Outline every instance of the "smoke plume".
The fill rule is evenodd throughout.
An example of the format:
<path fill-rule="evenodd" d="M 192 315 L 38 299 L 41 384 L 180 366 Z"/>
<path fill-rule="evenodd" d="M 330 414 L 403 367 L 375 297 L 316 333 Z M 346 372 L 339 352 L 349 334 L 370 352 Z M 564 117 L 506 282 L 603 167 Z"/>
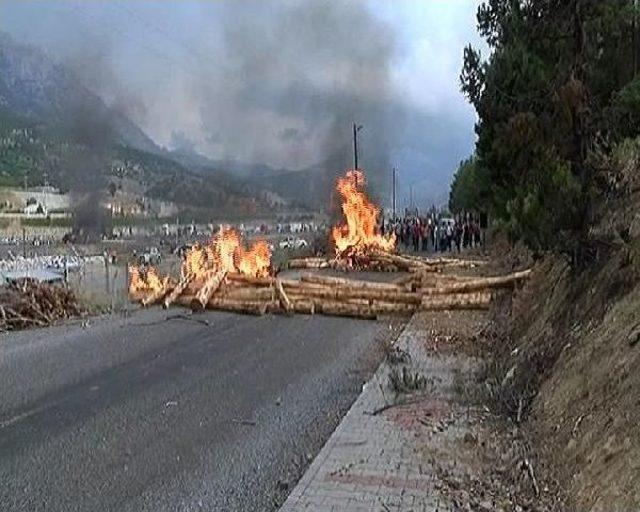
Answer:
<path fill-rule="evenodd" d="M 191 91 L 200 110 L 202 128 L 207 135 L 205 152 L 218 158 L 268 163 L 290 169 L 303 168 L 319 163 L 337 171 L 353 165 L 352 124 L 356 122 L 364 127 L 359 133 L 360 165 L 375 180 L 376 174 L 388 168 L 393 133 L 392 124 L 397 125 L 399 115 L 391 85 L 391 65 L 396 52 L 396 37 L 389 27 L 374 17 L 362 2 L 297 0 L 281 2 L 252 1 L 214 6 L 210 21 L 222 31 L 221 51 L 204 64 L 199 59 Z"/>
<path fill-rule="evenodd" d="M 117 135 L 115 131 L 116 117 L 127 102 L 121 99 L 125 97 L 110 66 L 108 47 L 88 46 L 85 51 L 79 47 L 64 65 L 72 72 L 78 83 L 95 88 L 99 82 L 104 91 L 117 91 L 117 95 L 111 95 L 113 104 L 107 105 L 96 101 L 95 96 L 82 86 L 77 90 L 77 95 L 70 99 L 66 119 L 66 127 L 71 138 L 78 146 L 77 151 L 73 152 L 68 164 L 71 177 L 70 184 L 70 196 L 73 215 L 73 232 L 82 240 L 96 240 L 111 230 L 111 217 L 104 205 L 107 190 L 106 173 L 110 162 L 109 152 Z"/>

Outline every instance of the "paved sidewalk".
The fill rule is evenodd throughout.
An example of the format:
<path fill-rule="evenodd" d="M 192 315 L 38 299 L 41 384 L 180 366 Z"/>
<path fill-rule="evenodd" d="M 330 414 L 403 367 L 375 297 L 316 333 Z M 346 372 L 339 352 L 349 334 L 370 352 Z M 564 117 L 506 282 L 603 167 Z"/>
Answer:
<path fill-rule="evenodd" d="M 435 511 L 458 510 L 458 505 L 467 499 L 451 491 L 451 482 L 462 481 L 463 474 L 468 474 L 474 464 L 473 448 L 465 447 L 473 437 L 469 426 L 478 420 L 475 413 L 455 399 L 455 389 L 460 385 L 460 378 L 473 375 L 477 362 L 464 355 L 435 355 L 426 348 L 436 333 L 420 326 L 425 324 L 414 316 L 396 342 L 396 346 L 411 355 L 409 363 L 383 363 L 281 508 L 281 512 L 303 511 Z M 389 374 L 392 367 L 400 369 L 404 366 L 425 375 L 428 382 L 425 390 L 416 394 L 396 396 L 389 386 Z M 384 407 L 398 402 L 407 403 L 378 411 Z"/>

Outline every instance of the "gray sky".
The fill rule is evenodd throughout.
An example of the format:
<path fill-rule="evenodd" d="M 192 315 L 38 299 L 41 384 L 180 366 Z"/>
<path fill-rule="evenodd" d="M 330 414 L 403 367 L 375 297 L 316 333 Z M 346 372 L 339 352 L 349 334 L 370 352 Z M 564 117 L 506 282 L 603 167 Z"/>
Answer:
<path fill-rule="evenodd" d="M 361 147 L 365 166 L 384 168 L 395 163 L 400 169 L 401 194 L 413 186 L 416 197 L 442 199 L 458 160 L 467 157 L 473 148 L 475 114 L 459 92 L 458 80 L 465 43 L 480 46 L 475 27 L 476 0 L 410 0 L 344 1 L 340 0 L 136 1 L 1 1 L 0 6 L 0 27 L 17 41 L 40 47 L 57 60 L 78 69 L 88 86 L 129 115 L 159 144 L 167 147 L 190 146 L 215 159 L 234 159 L 296 169 L 312 165 L 331 153 L 348 147 L 351 121 L 363 123 Z"/>

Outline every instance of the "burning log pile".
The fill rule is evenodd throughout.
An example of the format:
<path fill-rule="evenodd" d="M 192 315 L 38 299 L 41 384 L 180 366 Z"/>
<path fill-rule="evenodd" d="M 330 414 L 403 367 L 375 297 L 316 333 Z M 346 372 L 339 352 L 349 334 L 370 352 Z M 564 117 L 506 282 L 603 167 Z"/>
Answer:
<path fill-rule="evenodd" d="M 208 290 L 215 290 L 211 294 L 202 292 L 205 288 L 183 290 L 172 302 L 196 309 L 205 308 L 259 315 L 267 313 L 284 314 L 319 314 L 373 319 L 387 314 L 410 314 L 419 310 L 484 309 L 488 307 L 497 290 L 512 287 L 529 276 L 529 270 L 503 276 L 474 278 L 417 272 L 395 283 L 383 283 L 317 275 L 304 275 L 298 279 L 288 279 L 271 276 L 253 277 L 237 273 L 212 274 Z"/>
<path fill-rule="evenodd" d="M 1 287 L 0 292 L 0 331 L 15 330 L 38 326 L 48 326 L 59 320 L 79 316 L 87 311 L 80 305 L 73 292 L 63 287 L 29 280 L 23 280 Z"/>
<path fill-rule="evenodd" d="M 527 271 L 500 277 L 474 278 L 441 274 L 442 268 L 465 267 L 480 264 L 474 261 L 441 258 L 430 260 L 381 252 L 371 248 L 371 254 L 411 273 L 391 284 L 319 275 L 304 275 L 298 279 L 290 279 L 269 275 L 270 257 L 266 244 L 258 243 L 246 250 L 236 232 L 226 229 L 204 246 L 196 246 L 186 253 L 179 280 L 160 276 L 154 267 L 131 267 L 130 294 L 144 305 L 161 304 L 165 307 L 175 304 L 190 307 L 194 310 L 213 309 L 249 314 L 262 315 L 266 313 L 287 314 L 319 314 L 373 319 L 386 314 L 410 314 L 418 310 L 473 309 L 489 307 L 495 290 L 514 285 L 529 275 Z M 300 261 L 321 262 L 312 259 Z"/>
<path fill-rule="evenodd" d="M 331 233 L 331 240 L 336 253 L 333 258 L 316 257 L 292 260 L 288 262 L 288 269 L 314 269 L 331 268 L 345 271 L 354 270 L 425 272 L 438 271 L 445 267 L 472 267 L 485 263 L 479 261 L 444 258 L 426 259 L 414 256 L 395 254 L 396 238 L 394 232 L 384 236 L 378 232 L 379 209 L 369 200 L 364 190 L 365 178 L 360 170 L 350 170 L 345 176 L 338 179 L 336 189 L 341 198 L 342 212 L 344 216 L 344 222 L 335 226 Z"/>
<path fill-rule="evenodd" d="M 382 283 L 306 274 L 299 279 L 286 279 L 270 275 L 270 250 L 265 242 L 259 241 L 247 250 L 235 230 L 225 229 L 203 246 L 195 246 L 186 253 L 179 280 L 159 276 L 154 268 L 131 268 L 130 294 L 144 305 L 160 303 L 167 307 L 174 303 L 200 310 L 205 308 L 261 315 L 267 313 L 336 315 L 372 319 L 384 314 L 409 314 L 419 310 L 487 308 L 496 290 L 514 285 L 528 276 L 529 271 L 489 278 L 473 278 L 441 274 L 442 269 L 474 267 L 484 263 L 480 261 L 446 258 L 428 259 L 412 256 L 395 254 L 395 234 L 384 236 L 377 232 L 378 210 L 359 188 L 365 183 L 361 171 L 350 171 L 338 181 L 337 190 L 341 197 L 345 222 L 334 227 L 331 234 L 335 250 L 335 259 L 311 258 L 291 260 L 288 268 L 305 269 L 335 268 L 345 270 L 400 270 L 411 274 L 393 283 Z"/>

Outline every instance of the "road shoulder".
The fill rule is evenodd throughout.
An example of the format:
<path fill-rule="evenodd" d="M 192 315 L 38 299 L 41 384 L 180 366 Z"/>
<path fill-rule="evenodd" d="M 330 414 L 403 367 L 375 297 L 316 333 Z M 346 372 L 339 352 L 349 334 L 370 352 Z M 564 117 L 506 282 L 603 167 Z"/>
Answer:
<path fill-rule="evenodd" d="M 337 510 L 344 511 L 518 510 L 520 498 L 513 495 L 520 488 L 503 475 L 513 471 L 523 487 L 531 487 L 526 472 L 518 469 L 520 444 L 513 439 L 501 420 L 474 396 L 478 373 L 484 365 L 467 346 L 484 325 L 485 313 L 466 311 L 462 312 L 421 313 L 414 315 L 377 371 L 281 508 L 280 512 Z"/>

